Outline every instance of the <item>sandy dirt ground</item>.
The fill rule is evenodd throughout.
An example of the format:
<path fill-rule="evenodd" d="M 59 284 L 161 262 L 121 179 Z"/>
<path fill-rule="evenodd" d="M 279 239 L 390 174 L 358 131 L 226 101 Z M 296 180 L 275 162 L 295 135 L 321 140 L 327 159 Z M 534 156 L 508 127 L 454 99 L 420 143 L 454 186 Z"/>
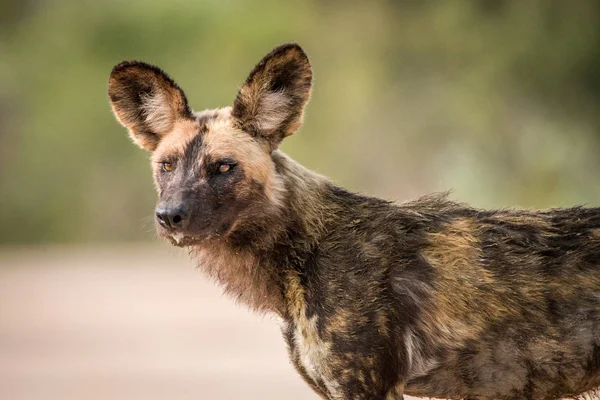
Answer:
<path fill-rule="evenodd" d="M 194 267 L 184 252 L 158 244 L 96 248 L 73 248 L 69 247 L 0 249 L 0 399 L 21 400 L 107 400 L 254 399 L 318 400 L 295 372 L 288 360 L 284 343 L 275 320 L 253 314 L 226 297 Z"/>

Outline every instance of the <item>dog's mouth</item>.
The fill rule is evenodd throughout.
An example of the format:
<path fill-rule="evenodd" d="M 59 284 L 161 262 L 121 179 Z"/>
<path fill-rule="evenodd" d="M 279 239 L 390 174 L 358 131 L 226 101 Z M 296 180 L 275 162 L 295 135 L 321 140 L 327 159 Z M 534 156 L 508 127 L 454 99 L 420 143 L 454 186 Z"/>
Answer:
<path fill-rule="evenodd" d="M 191 230 L 179 230 L 169 229 L 157 223 L 156 230 L 158 237 L 165 239 L 170 242 L 173 246 L 180 247 L 186 247 L 198 244 L 204 240 L 208 236 L 203 232 L 199 232 Z"/>

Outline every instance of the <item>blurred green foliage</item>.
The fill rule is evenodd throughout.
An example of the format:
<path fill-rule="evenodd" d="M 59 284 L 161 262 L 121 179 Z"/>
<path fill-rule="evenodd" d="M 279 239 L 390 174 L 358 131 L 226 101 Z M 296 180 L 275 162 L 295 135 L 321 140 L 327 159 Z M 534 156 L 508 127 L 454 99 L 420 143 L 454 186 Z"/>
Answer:
<path fill-rule="evenodd" d="M 176 0 L 162 2 L 106 0 L 102 1 L 0 0 L 0 243 L 118 241 L 153 237 L 152 211 L 155 197 L 145 153 L 131 145 L 123 128 L 113 119 L 107 99 L 106 84 L 111 67 L 123 59 L 140 59 L 160 66 L 180 83 L 196 111 L 230 104 L 249 70 L 270 48 L 287 41 L 298 41 L 310 55 L 315 73 L 315 87 L 303 130 L 283 144 L 283 149 L 303 164 L 352 189 L 402 200 L 430 191 L 454 189 L 453 198 L 482 207 L 524 206 L 529 207 L 565 206 L 575 203 L 600 203 L 600 4 L 597 0 L 367 1 Z"/>

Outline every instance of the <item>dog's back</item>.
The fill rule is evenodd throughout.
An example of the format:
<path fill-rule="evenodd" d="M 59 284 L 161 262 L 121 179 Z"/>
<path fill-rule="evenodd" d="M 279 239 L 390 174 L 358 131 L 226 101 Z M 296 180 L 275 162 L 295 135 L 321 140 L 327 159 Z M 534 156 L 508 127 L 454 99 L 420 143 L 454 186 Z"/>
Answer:
<path fill-rule="evenodd" d="M 600 384 L 600 209 L 575 208 L 540 212 L 506 211 L 475 211 L 447 205 L 440 208 L 443 221 L 435 232 L 427 232 L 427 243 L 421 252 L 431 273 L 429 316 L 424 313 L 411 334 L 432 339 L 421 359 L 428 360 L 429 371 L 415 371 L 407 390 L 442 393 L 445 387 L 460 393 L 469 393 L 494 398 L 502 397 L 547 398 L 579 393 Z"/>

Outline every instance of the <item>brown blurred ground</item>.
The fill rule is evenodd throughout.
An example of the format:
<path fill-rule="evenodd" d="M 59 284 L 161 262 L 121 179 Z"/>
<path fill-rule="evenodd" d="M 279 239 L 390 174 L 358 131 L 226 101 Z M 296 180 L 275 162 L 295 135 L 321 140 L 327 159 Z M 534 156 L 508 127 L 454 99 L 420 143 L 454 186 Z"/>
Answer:
<path fill-rule="evenodd" d="M 257 316 L 227 298 L 193 266 L 184 252 L 158 245 L 102 248 L 28 248 L 0 250 L 0 399 L 22 400 L 117 399 L 246 399 L 317 399 L 297 375 L 288 361 L 285 347 L 274 318 Z"/>

